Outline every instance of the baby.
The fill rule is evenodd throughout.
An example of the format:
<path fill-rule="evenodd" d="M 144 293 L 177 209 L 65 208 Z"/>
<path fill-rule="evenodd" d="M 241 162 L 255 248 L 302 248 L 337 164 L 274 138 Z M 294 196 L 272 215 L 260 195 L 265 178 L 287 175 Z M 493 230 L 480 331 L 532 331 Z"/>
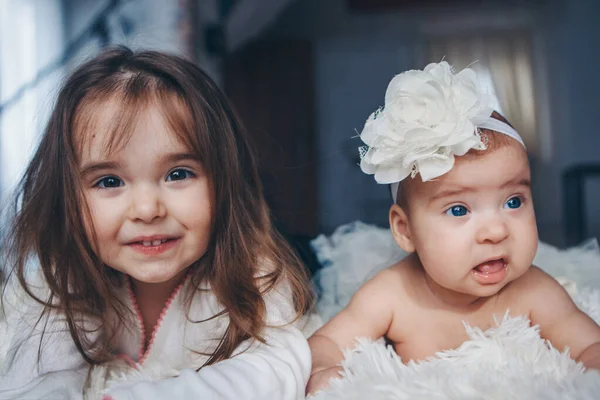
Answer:
<path fill-rule="evenodd" d="M 446 62 L 428 65 L 424 70 L 407 71 L 395 77 L 387 89 L 384 108 L 375 112 L 366 122 L 361 138 L 368 146 L 361 149 L 361 170 L 374 175 L 378 183 L 391 184 L 394 203 L 389 212 L 389 221 L 392 234 L 399 247 L 412 254 L 378 274 L 359 289 L 346 308 L 315 333 L 309 340 L 314 363 L 306 392 L 311 393 L 327 386 L 330 379 L 339 375 L 342 350 L 353 346 L 356 337 L 387 338 L 404 362 L 422 360 L 440 351 L 456 348 L 468 338 L 462 321 L 485 330 L 495 325 L 494 316 L 503 316 L 508 309 L 512 316 L 521 315 L 540 327 L 541 335 L 562 351 L 569 347 L 571 356 L 589 368 L 600 369 L 600 326 L 578 309 L 557 281 L 532 264 L 537 249 L 538 239 L 531 190 L 530 169 L 524 143 L 512 126 L 490 107 L 491 99 L 477 88 L 475 72 L 468 68 L 456 74 Z"/>

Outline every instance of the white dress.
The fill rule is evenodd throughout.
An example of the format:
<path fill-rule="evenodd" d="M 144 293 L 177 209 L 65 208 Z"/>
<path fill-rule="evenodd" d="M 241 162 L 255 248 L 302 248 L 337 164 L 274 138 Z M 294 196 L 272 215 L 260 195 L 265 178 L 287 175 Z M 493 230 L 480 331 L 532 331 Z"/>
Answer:
<path fill-rule="evenodd" d="M 208 319 L 223 309 L 209 290 L 197 293 L 193 299 L 188 318 L 185 311 L 184 298 L 186 281 L 173 294 L 167 303 L 156 326 L 147 350 L 143 351 L 144 335 L 143 325 L 131 290 L 124 290 L 123 299 L 138 315 L 136 326 L 122 329 L 115 344 L 120 361 L 92 368 L 86 363 L 74 345 L 64 321 L 60 318 L 51 319 L 44 334 L 39 364 L 37 360 L 42 324 L 30 335 L 31 329 L 39 315 L 40 307 L 20 293 L 12 297 L 17 308 L 7 312 L 7 321 L 10 340 L 4 361 L 0 367 L 0 399 L 101 399 L 104 395 L 115 400 L 136 399 L 260 399 L 286 400 L 303 399 L 311 365 L 310 351 L 306 340 L 298 328 L 289 323 L 293 318 L 294 313 L 289 294 L 277 287 L 265 296 L 268 328 L 262 333 L 268 344 L 246 342 L 237 347 L 233 357 L 196 371 L 208 358 L 204 353 L 212 353 L 229 322 L 226 315 L 198 323 L 189 322 Z M 136 364 L 136 369 L 122 366 L 127 364 Z"/>

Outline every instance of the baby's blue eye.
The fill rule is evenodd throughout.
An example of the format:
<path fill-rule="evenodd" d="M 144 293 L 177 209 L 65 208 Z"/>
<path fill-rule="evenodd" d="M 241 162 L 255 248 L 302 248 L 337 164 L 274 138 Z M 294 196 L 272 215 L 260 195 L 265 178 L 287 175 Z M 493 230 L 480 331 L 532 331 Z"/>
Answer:
<path fill-rule="evenodd" d="M 108 176 L 103 178 L 96 183 L 96 186 L 102 188 L 114 188 L 118 187 L 123 186 L 123 184 L 122 180 L 116 177 L 112 176 Z"/>
<path fill-rule="evenodd" d="M 194 176 L 192 172 L 185 169 L 176 169 L 170 172 L 166 180 L 169 181 L 174 181 L 183 180 Z"/>
<path fill-rule="evenodd" d="M 456 205 L 458 206 L 453 206 L 449 208 L 446 212 L 447 215 L 451 216 L 460 217 L 466 215 L 468 211 L 466 207 L 461 205 Z"/>
<path fill-rule="evenodd" d="M 518 197 L 514 197 L 510 199 L 505 203 L 505 206 L 511 209 L 516 209 L 520 207 L 522 202 L 521 203 L 521 199 Z"/>

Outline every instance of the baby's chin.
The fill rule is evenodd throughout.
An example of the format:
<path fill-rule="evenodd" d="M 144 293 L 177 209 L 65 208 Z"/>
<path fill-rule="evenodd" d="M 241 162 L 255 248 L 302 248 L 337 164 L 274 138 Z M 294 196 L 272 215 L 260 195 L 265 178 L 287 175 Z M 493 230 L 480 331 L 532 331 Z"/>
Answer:
<path fill-rule="evenodd" d="M 506 280 L 502 282 L 494 285 L 486 285 L 484 286 L 480 285 L 469 292 L 469 294 L 477 297 L 484 298 L 495 296 L 511 282 L 510 280 Z"/>

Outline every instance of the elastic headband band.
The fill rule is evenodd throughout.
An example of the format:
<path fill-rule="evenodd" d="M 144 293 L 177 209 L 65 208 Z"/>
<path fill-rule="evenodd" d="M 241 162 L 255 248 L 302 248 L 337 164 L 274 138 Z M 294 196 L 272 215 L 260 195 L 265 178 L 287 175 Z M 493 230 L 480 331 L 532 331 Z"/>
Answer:
<path fill-rule="evenodd" d="M 504 134 L 516 140 L 525 148 L 525 144 L 522 138 L 514 128 L 508 124 L 502 121 L 495 118 L 490 117 L 488 120 L 481 123 L 476 128 L 483 129 L 487 129 L 492 130 L 496 132 Z M 399 189 L 400 182 L 391 183 L 391 190 L 394 203 L 398 202 L 397 201 L 398 187 Z"/>

